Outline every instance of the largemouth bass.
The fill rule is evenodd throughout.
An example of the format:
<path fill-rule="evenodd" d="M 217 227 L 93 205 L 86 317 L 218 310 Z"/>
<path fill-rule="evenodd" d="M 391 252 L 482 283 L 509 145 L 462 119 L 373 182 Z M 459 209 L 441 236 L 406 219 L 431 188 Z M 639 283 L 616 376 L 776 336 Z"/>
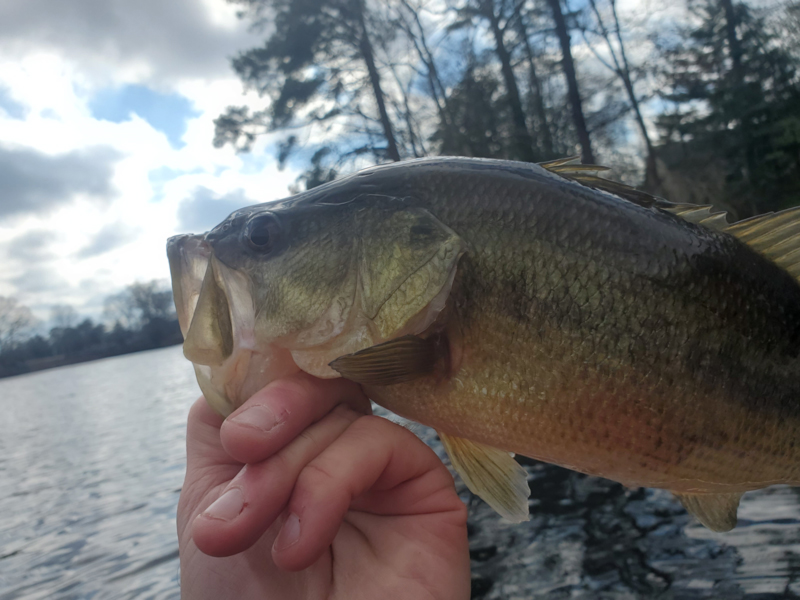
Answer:
<path fill-rule="evenodd" d="M 705 207 L 669 203 L 592 175 L 592 168 L 562 160 L 543 165 L 461 158 L 435 158 L 374 167 L 281 201 L 242 208 L 206 234 L 177 236 L 168 241 L 174 295 L 188 358 L 194 363 L 200 386 L 211 406 L 225 416 L 271 380 L 301 370 L 319 377 L 346 377 L 360 383 L 373 401 L 400 415 L 436 429 L 456 469 L 470 488 L 511 521 L 528 518 L 526 474 L 509 453 L 516 453 L 622 483 L 671 490 L 702 523 L 719 532 L 733 528 L 741 493 L 778 483 L 800 485 L 800 214 L 794 209 L 733 224 Z"/>

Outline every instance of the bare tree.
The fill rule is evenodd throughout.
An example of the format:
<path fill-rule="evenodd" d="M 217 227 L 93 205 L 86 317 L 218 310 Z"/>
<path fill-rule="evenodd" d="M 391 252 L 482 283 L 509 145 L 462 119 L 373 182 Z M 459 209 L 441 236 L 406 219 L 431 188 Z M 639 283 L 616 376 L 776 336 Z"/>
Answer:
<path fill-rule="evenodd" d="M 453 115 L 448 103 L 448 93 L 440 78 L 434 54 L 429 45 L 426 30 L 420 17 L 421 6 L 412 6 L 408 0 L 399 0 L 399 6 L 396 12 L 395 25 L 404 31 L 406 35 L 413 45 L 421 62 L 425 68 L 425 77 L 428 82 L 431 97 L 434 103 L 442 125 L 449 128 L 453 127 Z"/>
<path fill-rule="evenodd" d="M 175 312 L 172 293 L 170 289 L 160 281 L 154 280 L 147 283 L 137 283 L 130 285 L 127 290 L 134 306 L 140 315 L 143 321 L 148 322 L 154 319 L 167 319 L 172 318 Z"/>
<path fill-rule="evenodd" d="M 522 44 L 527 62 L 530 93 L 535 115 L 535 130 L 541 140 L 542 150 L 546 159 L 554 158 L 553 142 L 543 97 L 542 84 L 536 68 L 533 47 L 529 38 L 526 15 L 523 11 L 525 0 L 521 0 L 514 9 L 517 15 L 514 20 L 518 35 Z"/>
<path fill-rule="evenodd" d="M 117 324 L 126 329 L 130 329 L 138 326 L 138 322 L 137 313 L 135 305 L 131 302 L 128 290 L 125 290 L 116 294 L 106 297 L 104 303 L 104 318 L 111 324 L 115 325 Z"/>
<path fill-rule="evenodd" d="M 598 6 L 597 0 L 588 0 L 598 27 L 597 33 L 602 37 L 610 55 L 611 62 L 602 57 L 596 50 L 592 44 L 587 42 L 587 45 L 601 63 L 619 77 L 623 84 L 635 118 L 647 150 L 645 182 L 650 189 L 657 187 L 659 183 L 659 178 L 656 167 L 656 153 L 641 111 L 639 100 L 635 92 L 631 71 L 623 39 L 615 0 L 608 0 L 610 7 L 613 23 L 613 35 L 606 23 Z"/>
<path fill-rule="evenodd" d="M 5 351 L 12 347 L 22 339 L 30 328 L 35 324 L 35 319 L 29 308 L 19 304 L 17 299 L 13 297 L 0 296 L 0 351 Z"/>
<path fill-rule="evenodd" d="M 78 316 L 73 306 L 65 304 L 56 304 L 51 309 L 51 320 L 54 327 L 63 329 L 65 328 L 74 327 L 78 320 Z"/>

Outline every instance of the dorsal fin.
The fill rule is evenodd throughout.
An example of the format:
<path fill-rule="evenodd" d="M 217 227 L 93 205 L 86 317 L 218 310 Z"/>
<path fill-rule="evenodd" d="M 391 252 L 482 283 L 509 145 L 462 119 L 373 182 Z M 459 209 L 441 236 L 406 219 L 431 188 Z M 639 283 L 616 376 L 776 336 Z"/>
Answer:
<path fill-rule="evenodd" d="M 622 183 L 599 177 L 596 173 L 611 170 L 606 166 L 579 163 L 580 156 L 572 156 L 538 164 L 543 168 L 564 178 L 575 181 L 590 188 L 604 191 L 614 194 L 641 206 L 650 207 L 666 201 L 657 197 Z"/>
<path fill-rule="evenodd" d="M 674 214 L 690 222 L 732 235 L 785 270 L 800 282 L 800 206 L 775 213 L 769 213 L 730 224 L 724 211 L 714 211 L 713 205 L 677 204 L 635 189 L 624 184 L 598 177 L 595 173 L 609 169 L 603 166 L 575 164 L 579 157 L 575 156 L 539 164 L 554 173 L 592 188 L 609 192 L 644 207 L 654 207 Z"/>
<path fill-rule="evenodd" d="M 689 221 L 732 235 L 791 274 L 796 279 L 800 279 L 800 207 L 791 208 L 777 213 L 769 213 L 729 224 L 725 212 L 712 212 L 713 207 L 684 204 L 680 205 L 665 205 L 659 207 Z"/>

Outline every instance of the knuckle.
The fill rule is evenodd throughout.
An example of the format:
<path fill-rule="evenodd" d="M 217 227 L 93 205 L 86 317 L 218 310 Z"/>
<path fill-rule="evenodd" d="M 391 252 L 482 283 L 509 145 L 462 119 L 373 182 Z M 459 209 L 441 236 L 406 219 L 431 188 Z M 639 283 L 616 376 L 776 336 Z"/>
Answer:
<path fill-rule="evenodd" d="M 375 436 L 385 437 L 395 432 L 394 424 L 382 417 L 370 415 L 365 415 L 358 419 L 352 426 L 353 433 L 368 438 Z"/>
<path fill-rule="evenodd" d="M 360 417 L 364 416 L 363 413 L 356 412 L 353 408 L 346 404 L 339 404 L 334 407 L 330 414 L 335 418 L 350 423 L 357 421 Z"/>
<path fill-rule="evenodd" d="M 316 461 L 311 461 L 303 470 L 297 480 L 297 487 L 307 491 L 313 491 L 328 488 L 331 483 L 335 482 L 337 478 L 323 465 Z"/>
<path fill-rule="evenodd" d="M 304 446 L 316 447 L 319 443 L 318 437 L 312 428 L 307 428 L 299 433 L 296 439 L 300 441 Z"/>

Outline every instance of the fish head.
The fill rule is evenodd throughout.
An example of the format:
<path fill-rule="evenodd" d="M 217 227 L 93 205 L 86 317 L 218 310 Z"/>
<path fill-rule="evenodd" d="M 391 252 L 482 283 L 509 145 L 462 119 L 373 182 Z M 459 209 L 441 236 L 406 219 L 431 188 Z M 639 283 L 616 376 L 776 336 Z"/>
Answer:
<path fill-rule="evenodd" d="M 207 234 L 175 236 L 167 242 L 175 302 L 183 335 L 185 356 L 193 362 L 200 387 L 212 407 L 225 417 L 270 381 L 300 371 L 326 379 L 340 376 L 328 364 L 337 358 L 404 335 L 422 332 L 430 326 L 444 307 L 464 245 L 458 236 L 425 210 L 388 197 L 364 197 L 346 190 L 321 202 L 302 197 L 244 208 L 235 212 Z"/>

